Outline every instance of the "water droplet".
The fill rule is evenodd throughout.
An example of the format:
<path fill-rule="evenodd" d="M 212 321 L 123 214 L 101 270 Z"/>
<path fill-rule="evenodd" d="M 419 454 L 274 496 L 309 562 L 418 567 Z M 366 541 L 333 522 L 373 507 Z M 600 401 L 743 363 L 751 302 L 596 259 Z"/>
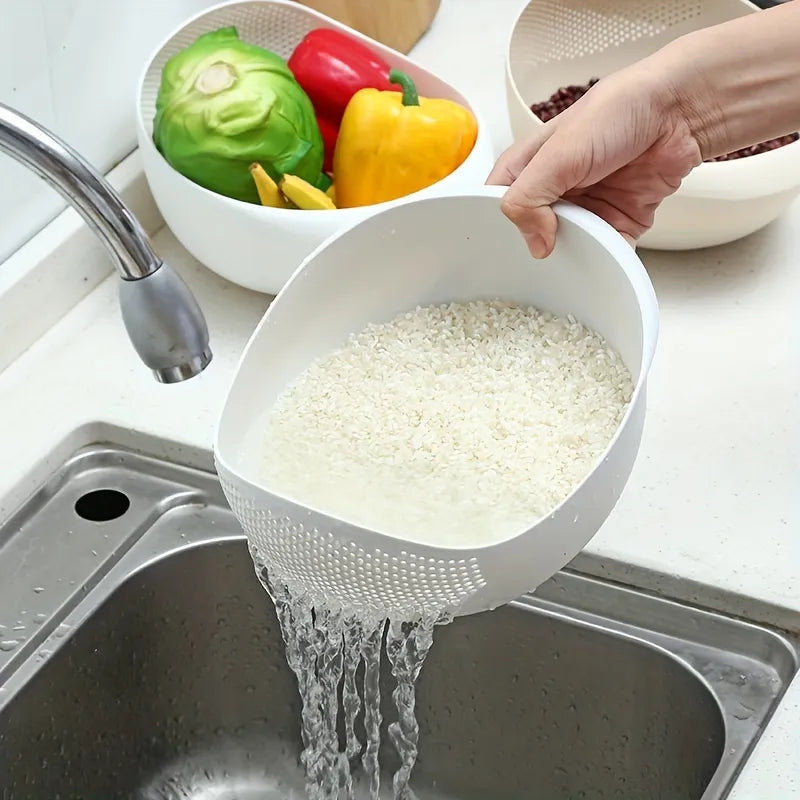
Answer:
<path fill-rule="evenodd" d="M 0 651 L 9 652 L 15 649 L 19 645 L 19 641 L 15 639 L 9 639 L 5 640 L 0 640 Z"/>
<path fill-rule="evenodd" d="M 33 590 L 37 594 L 42 592 L 44 591 L 44 587 L 34 587 Z"/>
<path fill-rule="evenodd" d="M 61 638 L 66 635 L 69 631 L 71 626 L 65 623 L 61 623 L 58 627 L 55 632 L 56 637 Z"/>
<path fill-rule="evenodd" d="M 34 622 L 37 624 L 41 624 L 47 620 L 47 615 L 43 613 L 37 613 L 34 618 Z"/>

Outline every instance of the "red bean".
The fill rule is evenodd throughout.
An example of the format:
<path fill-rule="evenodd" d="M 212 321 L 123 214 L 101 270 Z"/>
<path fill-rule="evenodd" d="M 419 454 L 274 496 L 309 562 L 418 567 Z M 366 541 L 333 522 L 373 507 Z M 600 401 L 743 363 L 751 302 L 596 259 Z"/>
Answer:
<path fill-rule="evenodd" d="M 593 77 L 586 85 L 570 85 L 559 89 L 546 100 L 532 105 L 531 110 L 542 122 L 546 122 L 561 113 L 583 96 L 600 80 Z M 766 141 L 706 160 L 708 162 L 717 162 L 734 160 L 753 155 L 770 151 L 794 142 L 800 139 L 800 133 L 793 133 L 788 135 Z"/>
<path fill-rule="evenodd" d="M 531 110 L 544 122 L 556 116 L 570 106 L 586 93 L 590 88 L 598 82 L 598 79 L 592 78 L 586 86 L 573 85 L 560 88 L 547 100 L 541 103 L 531 106 Z"/>
<path fill-rule="evenodd" d="M 770 151 L 781 147 L 796 141 L 800 138 L 800 133 L 793 133 L 786 136 L 776 138 L 726 154 L 709 159 L 706 161 L 717 162 L 735 160 L 752 155 Z"/>

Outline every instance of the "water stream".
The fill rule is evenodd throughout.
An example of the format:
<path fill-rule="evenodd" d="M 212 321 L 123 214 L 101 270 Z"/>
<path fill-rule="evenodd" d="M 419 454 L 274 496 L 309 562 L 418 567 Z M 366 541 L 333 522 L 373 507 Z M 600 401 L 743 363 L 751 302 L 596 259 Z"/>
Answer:
<path fill-rule="evenodd" d="M 419 730 L 415 715 L 415 684 L 433 641 L 434 626 L 450 620 L 442 616 L 408 621 L 387 619 L 380 616 L 365 618 L 312 604 L 307 597 L 293 594 L 286 585 L 271 581 L 264 566 L 256 563 L 256 574 L 274 602 L 286 650 L 287 661 L 296 677 L 302 703 L 301 730 L 303 745 L 301 761 L 305 771 L 305 789 L 309 800 L 355 800 L 362 797 L 377 800 L 384 795 L 399 800 L 416 800 L 409 783 L 417 756 Z M 397 751 L 399 763 L 392 780 L 391 793 L 381 793 L 380 751 L 382 722 L 380 677 L 383 648 L 396 683 L 392 696 L 398 717 L 388 725 L 389 738 Z"/>

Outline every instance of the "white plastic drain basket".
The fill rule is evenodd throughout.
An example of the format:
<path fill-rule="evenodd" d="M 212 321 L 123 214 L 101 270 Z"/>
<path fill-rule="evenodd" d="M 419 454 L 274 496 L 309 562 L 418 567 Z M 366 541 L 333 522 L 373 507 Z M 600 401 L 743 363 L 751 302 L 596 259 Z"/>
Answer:
<path fill-rule="evenodd" d="M 339 30 L 367 45 L 390 65 L 411 75 L 421 95 L 451 99 L 473 110 L 478 123 L 478 135 L 472 151 L 460 166 L 442 180 L 408 197 L 424 197 L 452 193 L 482 184 L 495 161 L 487 127 L 467 96 L 407 57 L 355 31 L 318 12 L 290 0 L 234 0 L 206 10 L 185 22 L 160 44 L 141 75 L 136 113 L 138 142 L 148 183 L 161 213 L 176 238 L 200 262 L 228 280 L 258 292 L 276 294 L 298 266 L 323 240 L 380 210 L 404 202 L 406 198 L 375 205 L 329 211 L 273 209 L 239 201 L 204 189 L 181 175 L 160 155 L 152 140 L 152 127 L 162 70 L 167 59 L 193 42 L 200 34 L 233 24 L 243 40 L 269 49 L 287 59 L 308 31 L 321 27 Z"/>
<path fill-rule="evenodd" d="M 560 229 L 556 249 L 547 261 L 533 262 L 517 229 L 499 212 L 500 188 L 487 186 L 469 195 L 416 201 L 386 210 L 328 241 L 306 260 L 267 311 L 243 354 L 221 416 L 215 449 L 217 469 L 228 499 L 247 536 L 257 561 L 265 563 L 274 579 L 282 579 L 319 602 L 355 608 L 366 614 L 378 604 L 407 619 L 444 608 L 455 614 L 467 614 L 499 606 L 538 586 L 573 558 L 600 527 L 615 504 L 630 474 L 642 433 L 646 380 L 657 338 L 658 313 L 653 288 L 639 258 L 615 231 L 590 213 L 571 206 L 559 206 Z M 599 332 L 618 350 L 636 382 L 633 399 L 615 438 L 586 479 L 554 513 L 501 542 L 477 548 L 427 546 L 363 528 L 267 490 L 259 481 L 264 458 L 281 458 L 281 453 L 264 453 L 264 421 L 277 397 L 313 360 L 328 353 L 371 322 L 383 322 L 414 306 L 495 297 L 576 317 Z"/>

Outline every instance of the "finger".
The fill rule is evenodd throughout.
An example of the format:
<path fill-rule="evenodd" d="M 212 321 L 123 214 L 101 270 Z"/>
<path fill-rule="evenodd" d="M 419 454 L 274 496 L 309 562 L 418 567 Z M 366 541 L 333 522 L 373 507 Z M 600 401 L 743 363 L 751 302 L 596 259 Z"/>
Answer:
<path fill-rule="evenodd" d="M 549 204 L 536 207 L 532 207 L 517 199 L 513 193 L 509 200 L 510 188 L 501 202 L 501 210 L 517 227 L 522 235 L 532 256 L 537 259 L 546 258 L 552 252 L 555 242 L 558 224 L 556 215 Z"/>
<path fill-rule="evenodd" d="M 534 135 L 523 141 L 515 144 L 506 149 L 500 156 L 486 180 L 486 185 L 510 185 L 519 175 L 529 162 L 553 133 L 555 118 L 539 128 Z"/>
<path fill-rule="evenodd" d="M 531 253 L 536 258 L 543 258 L 549 255 L 554 247 L 557 229 L 557 217 L 550 206 L 579 183 L 578 172 L 583 168 L 585 157 L 569 143 L 566 147 L 555 139 L 548 139 L 524 167 L 505 194 L 501 206 L 503 212 L 519 229 L 525 239 Z"/>
<path fill-rule="evenodd" d="M 601 191 L 594 191 L 598 187 L 594 187 L 591 192 L 570 199 L 576 204 L 597 215 L 617 230 L 622 235 L 632 241 L 638 240 L 652 225 L 655 207 L 640 207 L 626 198 L 625 204 L 621 207 L 615 202 L 612 196 L 607 196 Z"/>
<path fill-rule="evenodd" d="M 510 185 L 517 177 L 525 166 L 542 145 L 537 138 L 532 138 L 513 145 L 504 151 L 500 156 L 486 179 L 486 185 Z"/>

